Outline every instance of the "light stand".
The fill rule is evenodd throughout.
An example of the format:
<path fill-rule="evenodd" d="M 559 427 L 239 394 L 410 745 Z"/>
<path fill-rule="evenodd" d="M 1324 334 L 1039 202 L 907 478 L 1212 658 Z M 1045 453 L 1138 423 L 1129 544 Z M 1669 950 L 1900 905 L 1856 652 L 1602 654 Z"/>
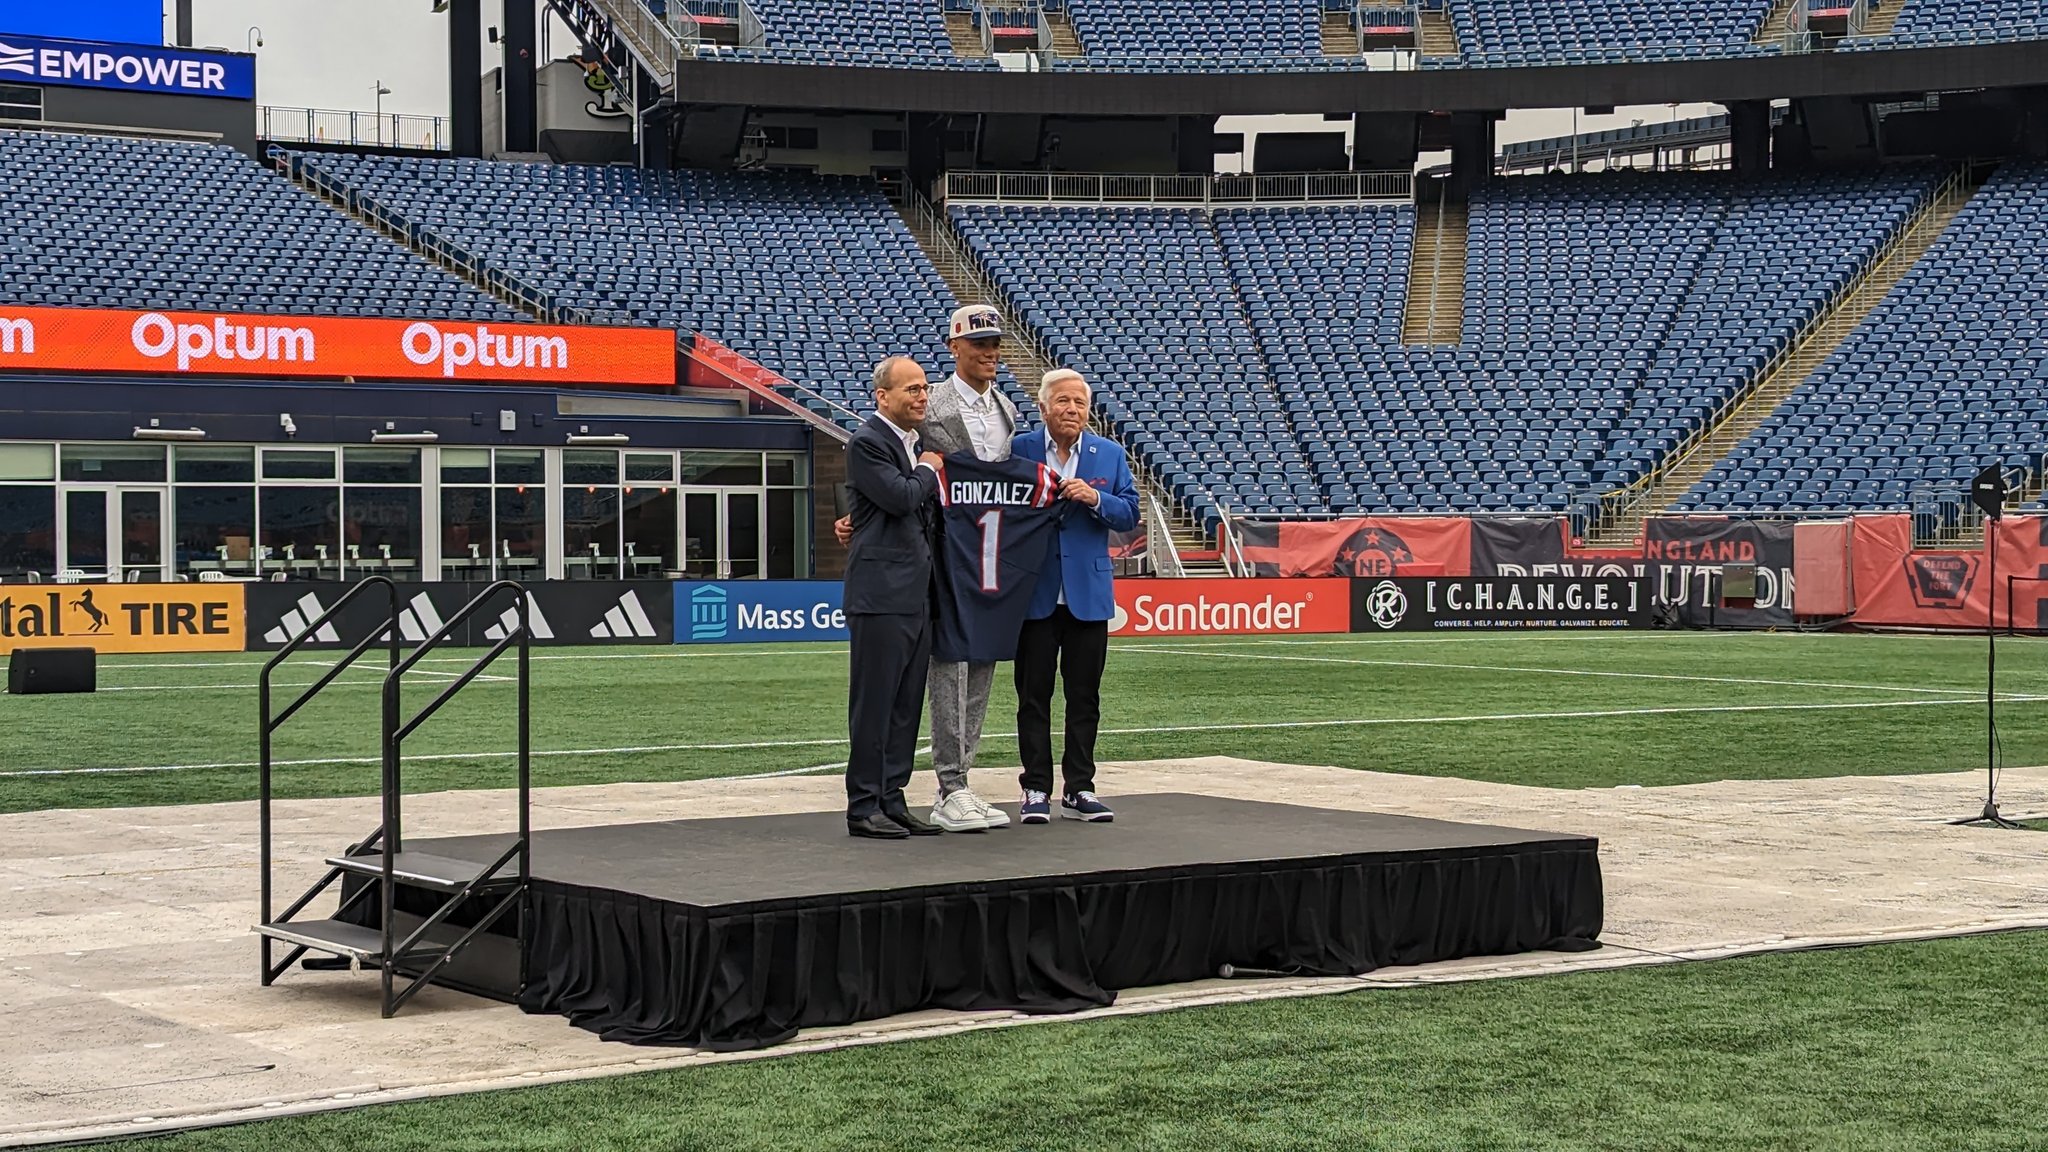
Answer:
<path fill-rule="evenodd" d="M 1987 666 L 1986 702 L 1987 714 L 1987 784 L 1983 809 L 1978 816 L 1951 821 L 1955 825 L 1987 824 L 1995 827 L 2017 829 L 2023 826 L 2000 815 L 1996 799 L 1998 764 L 1995 718 L 1995 605 L 1997 586 L 1998 527 L 2006 492 L 2002 468 L 1994 463 L 1981 471 L 1971 481 L 1971 501 L 1985 516 L 1988 547 L 1986 638 Z"/>

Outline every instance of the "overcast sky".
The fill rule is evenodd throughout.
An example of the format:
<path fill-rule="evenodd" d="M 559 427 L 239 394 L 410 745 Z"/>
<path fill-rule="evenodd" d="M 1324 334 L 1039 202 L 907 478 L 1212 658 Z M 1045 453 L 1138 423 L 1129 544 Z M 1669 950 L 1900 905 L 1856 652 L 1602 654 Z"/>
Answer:
<path fill-rule="evenodd" d="M 445 116 L 449 105 L 446 69 L 448 17 L 431 12 L 432 0 L 194 0 L 194 43 L 243 50 L 252 42 L 250 28 L 261 27 L 263 46 L 257 49 L 258 102 L 269 105 L 369 111 L 375 106 L 374 86 L 380 81 L 391 93 L 383 98 L 383 111 Z M 1566 109 L 1516 112 L 1498 134 L 1500 143 L 1571 133 L 1573 114 Z M 1712 114 L 1722 110 L 1713 104 L 1619 109 L 1612 117 L 1579 117 L 1581 131 L 1627 126 L 1632 121 Z M 1304 119 L 1233 117 L 1218 125 L 1222 131 L 1319 130 L 1328 126 L 1313 115 Z M 575 47 L 571 34 L 550 13 L 545 20 L 551 27 L 543 60 L 565 55 Z M 483 0 L 483 23 L 488 26 L 502 23 L 502 0 Z M 483 70 L 488 71 L 500 62 L 498 45 L 484 43 Z"/>

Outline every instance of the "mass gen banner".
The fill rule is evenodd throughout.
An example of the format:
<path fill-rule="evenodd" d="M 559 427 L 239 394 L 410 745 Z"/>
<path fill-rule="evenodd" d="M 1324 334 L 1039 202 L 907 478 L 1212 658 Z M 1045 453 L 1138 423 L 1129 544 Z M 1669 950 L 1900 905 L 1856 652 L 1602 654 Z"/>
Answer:
<path fill-rule="evenodd" d="M 1239 524 L 1244 556 L 1259 576 L 1332 576 L 1463 575 L 1469 573 L 1472 556 L 1472 521 L 1462 517 L 1413 518 L 1369 517 L 1319 521 Z"/>
<path fill-rule="evenodd" d="M 668 386 L 677 382 L 675 333 L 663 329 L 582 327 L 309 316 L 0 306 L 0 371 L 162 373 L 404 381 L 599 383 Z"/>
<path fill-rule="evenodd" d="M 1655 599 L 1684 626 L 1745 628 L 1784 627 L 1795 623 L 1793 592 L 1793 523 L 1788 521 L 1753 521 L 1711 517 L 1657 517 L 1647 522 L 1644 559 Z M 1721 605 L 1721 568 L 1731 564 L 1756 564 L 1757 593 L 1752 607 L 1734 608 Z"/>

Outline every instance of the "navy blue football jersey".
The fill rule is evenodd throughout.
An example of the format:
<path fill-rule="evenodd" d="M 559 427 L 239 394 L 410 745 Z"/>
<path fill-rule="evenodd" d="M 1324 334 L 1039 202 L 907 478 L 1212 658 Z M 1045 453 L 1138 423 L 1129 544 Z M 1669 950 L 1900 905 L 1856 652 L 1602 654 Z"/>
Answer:
<path fill-rule="evenodd" d="M 1057 498 L 1058 478 L 1047 466 L 1028 460 L 982 461 L 968 453 L 948 454 L 940 471 L 939 500 L 942 512 L 942 537 L 938 547 L 939 609 L 933 656 L 942 662 L 1014 660 L 1018 637 L 1037 581 L 1064 510 Z"/>

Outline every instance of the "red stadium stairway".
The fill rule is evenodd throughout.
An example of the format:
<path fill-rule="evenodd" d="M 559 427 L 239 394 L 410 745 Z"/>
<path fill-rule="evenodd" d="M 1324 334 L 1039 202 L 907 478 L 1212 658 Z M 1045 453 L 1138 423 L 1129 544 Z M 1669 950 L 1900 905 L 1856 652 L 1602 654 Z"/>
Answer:
<path fill-rule="evenodd" d="M 1464 293 L 1467 261 L 1468 209 L 1464 204 L 1449 204 L 1446 186 L 1440 183 L 1438 203 L 1433 207 L 1419 207 L 1412 249 L 1402 331 L 1404 345 L 1456 345 L 1462 340 Z"/>
<path fill-rule="evenodd" d="M 1592 547 L 1626 547 L 1639 538 L 1646 518 L 1666 512 L 1768 418 L 1789 397 L 1835 352 L 1935 243 L 1989 175 L 1989 170 L 1973 174 L 1959 173 L 1943 183 L 1872 265 L 1798 335 L 1782 357 L 1763 371 L 1747 391 L 1737 396 L 1704 432 L 1677 449 L 1637 484 L 1608 496 L 1586 539 Z"/>

